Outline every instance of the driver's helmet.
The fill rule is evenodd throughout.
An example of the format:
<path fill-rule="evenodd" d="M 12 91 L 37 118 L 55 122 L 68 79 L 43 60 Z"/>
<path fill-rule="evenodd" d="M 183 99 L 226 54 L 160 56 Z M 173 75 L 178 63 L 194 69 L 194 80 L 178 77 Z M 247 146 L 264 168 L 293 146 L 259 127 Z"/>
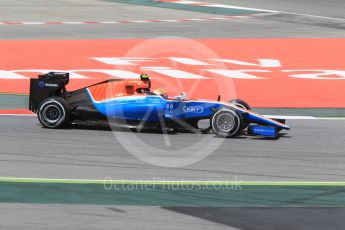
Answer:
<path fill-rule="evenodd" d="M 161 96 L 166 99 L 168 98 L 167 91 L 164 89 L 157 89 L 152 92 L 156 95 L 157 95 Z"/>
<path fill-rule="evenodd" d="M 140 76 L 141 80 L 149 80 L 149 78 L 150 78 L 148 74 L 141 74 Z"/>

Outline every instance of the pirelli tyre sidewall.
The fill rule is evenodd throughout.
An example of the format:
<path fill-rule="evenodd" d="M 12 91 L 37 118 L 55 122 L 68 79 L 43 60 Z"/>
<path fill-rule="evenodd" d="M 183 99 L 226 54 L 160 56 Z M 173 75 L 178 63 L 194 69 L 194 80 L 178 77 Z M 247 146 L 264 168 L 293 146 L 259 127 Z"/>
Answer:
<path fill-rule="evenodd" d="M 218 110 L 212 117 L 211 122 L 211 126 L 214 133 L 219 137 L 224 137 L 222 138 L 230 137 L 234 137 L 238 135 L 242 130 L 241 128 L 243 124 L 243 119 L 241 114 L 234 109 L 232 108 L 225 108 Z"/>
<path fill-rule="evenodd" d="M 70 118 L 70 109 L 68 105 L 64 99 L 63 98 L 55 97 L 51 97 L 46 99 L 40 104 L 39 108 L 38 113 L 37 112 L 39 122 L 46 128 L 50 128 L 54 129 L 61 128 L 65 127 L 69 122 Z"/>

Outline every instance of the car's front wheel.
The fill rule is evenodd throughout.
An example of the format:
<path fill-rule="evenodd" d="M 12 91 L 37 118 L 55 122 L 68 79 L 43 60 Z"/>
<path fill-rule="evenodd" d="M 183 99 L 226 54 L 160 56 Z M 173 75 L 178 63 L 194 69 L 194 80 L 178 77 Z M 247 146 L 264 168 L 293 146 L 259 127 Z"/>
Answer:
<path fill-rule="evenodd" d="M 234 137 L 238 135 L 240 133 L 242 129 L 241 128 L 243 121 L 242 115 L 235 110 L 235 109 L 228 108 L 226 109 L 222 109 L 216 112 L 213 116 L 211 120 L 211 127 L 214 133 L 219 137 Z"/>
<path fill-rule="evenodd" d="M 46 99 L 40 104 L 38 112 L 38 119 L 41 124 L 46 128 L 53 128 L 51 129 L 61 128 L 65 126 L 69 123 L 70 117 L 70 109 L 68 105 L 64 99 L 63 98 L 55 97 L 51 97 Z"/>

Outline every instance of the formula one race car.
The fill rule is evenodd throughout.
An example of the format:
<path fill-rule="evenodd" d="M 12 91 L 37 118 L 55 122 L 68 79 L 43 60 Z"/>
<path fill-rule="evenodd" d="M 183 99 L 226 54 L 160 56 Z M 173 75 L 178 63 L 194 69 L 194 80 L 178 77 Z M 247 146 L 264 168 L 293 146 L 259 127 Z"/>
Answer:
<path fill-rule="evenodd" d="M 201 130 L 198 126 L 199 120 L 210 119 L 209 125 L 201 131 L 206 132 L 213 131 L 218 137 L 233 137 L 243 134 L 270 137 L 276 137 L 281 129 L 289 130 L 289 126 L 285 125 L 285 120 L 268 118 L 255 113 L 250 108 L 248 104 L 240 100 L 233 100 L 229 102 L 222 102 L 219 95 L 218 101 L 194 100 L 187 100 L 185 93 L 171 99 L 163 90 L 151 91 L 151 82 L 147 74 L 143 74 L 136 80 L 110 79 L 75 91 L 67 92 L 66 87 L 69 81 L 69 73 L 50 72 L 30 81 L 30 88 L 29 109 L 38 115 L 39 122 L 46 128 L 62 128 L 69 124 L 81 122 L 91 124 L 99 124 L 116 125 L 133 129 L 138 128 L 137 130 L 148 129 L 193 130 Z"/>

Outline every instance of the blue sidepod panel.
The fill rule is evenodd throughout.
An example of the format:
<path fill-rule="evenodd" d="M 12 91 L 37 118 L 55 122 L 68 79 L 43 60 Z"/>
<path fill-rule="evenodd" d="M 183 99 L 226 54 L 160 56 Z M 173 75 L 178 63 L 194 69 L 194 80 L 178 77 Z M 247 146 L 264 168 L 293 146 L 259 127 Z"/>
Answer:
<path fill-rule="evenodd" d="M 212 116 L 213 110 L 221 107 L 221 105 L 216 103 L 193 101 L 166 100 L 160 96 L 152 95 L 128 96 L 115 98 L 103 101 L 95 101 L 88 91 L 88 94 L 96 109 L 102 114 L 109 117 L 114 118 L 130 120 L 144 120 L 150 122 L 159 122 L 159 114 L 163 115 L 167 119 L 195 119 L 208 118 Z"/>
<path fill-rule="evenodd" d="M 120 119 L 133 120 L 145 120 L 149 122 L 159 122 L 159 113 L 163 114 L 166 102 L 162 97 L 158 96 L 127 96 L 125 97 L 120 97 L 104 101 L 95 101 L 90 97 L 96 109 L 102 114 L 108 117 Z"/>

